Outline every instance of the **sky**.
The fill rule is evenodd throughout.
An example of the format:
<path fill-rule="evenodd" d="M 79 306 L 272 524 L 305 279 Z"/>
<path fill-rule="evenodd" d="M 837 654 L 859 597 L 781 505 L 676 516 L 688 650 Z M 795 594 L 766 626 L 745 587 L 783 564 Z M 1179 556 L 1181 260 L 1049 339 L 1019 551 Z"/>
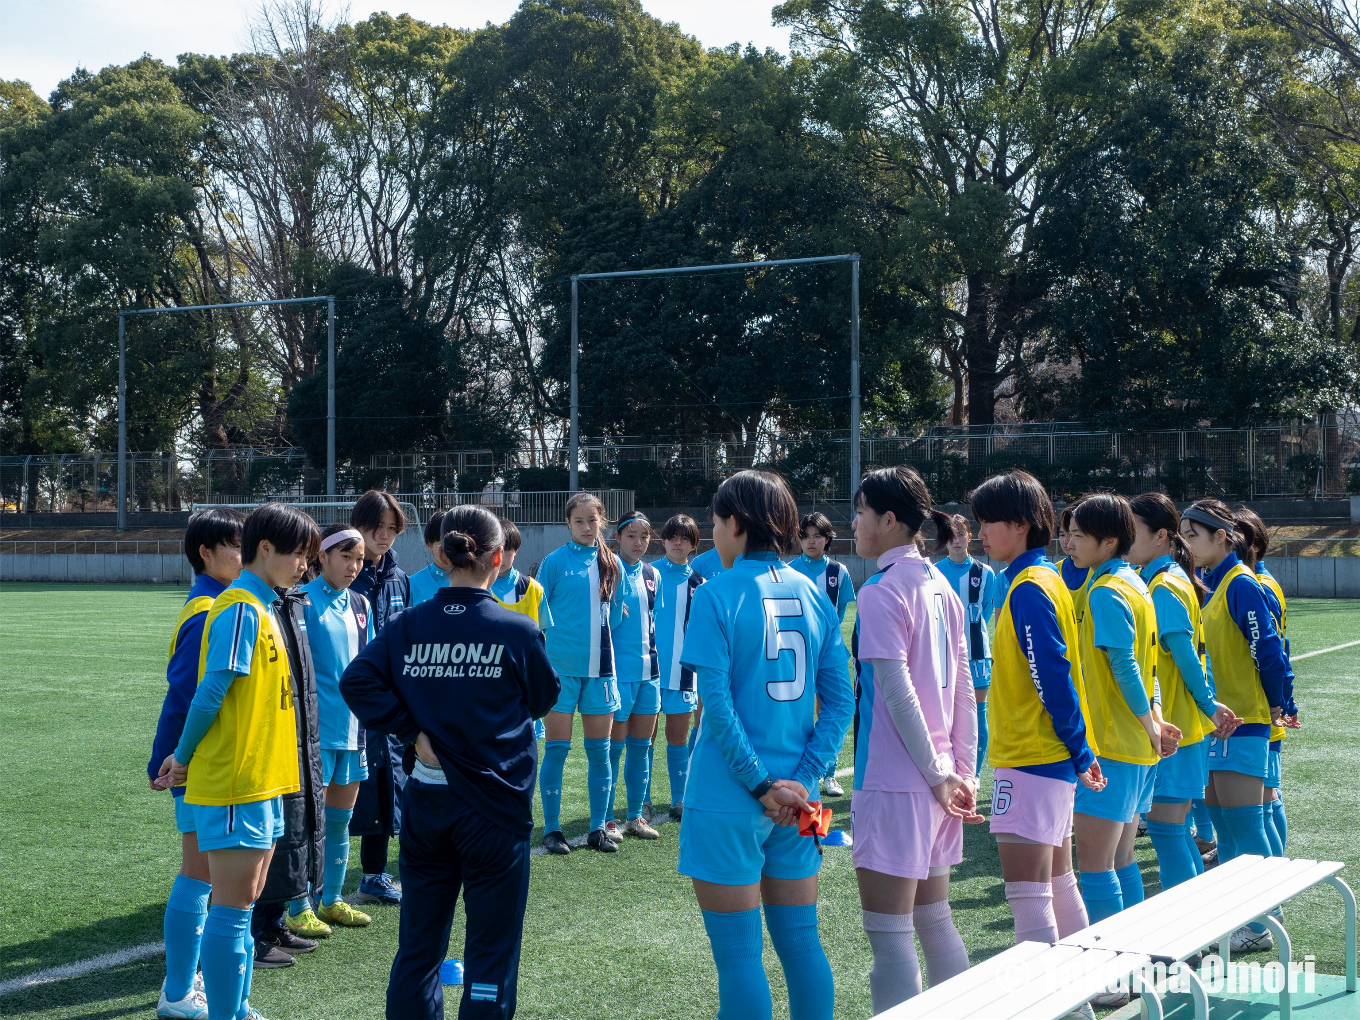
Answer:
<path fill-rule="evenodd" d="M 106 65 L 128 63 L 145 52 L 173 65 L 178 54 L 189 51 L 222 56 L 246 48 L 249 20 L 260 10 L 259 0 L 0 0 L 0 79 L 22 79 L 44 98 L 79 65 L 95 72 Z M 788 30 L 772 27 L 770 13 L 776 0 L 642 0 L 643 8 L 662 21 L 673 21 L 707 47 L 726 45 L 735 41 L 789 51 Z M 331 17 L 346 11 L 350 21 L 361 20 L 376 10 L 410 14 L 425 21 L 474 28 L 507 20 L 518 6 L 518 0 L 392 0 L 385 2 L 322 0 Z"/>

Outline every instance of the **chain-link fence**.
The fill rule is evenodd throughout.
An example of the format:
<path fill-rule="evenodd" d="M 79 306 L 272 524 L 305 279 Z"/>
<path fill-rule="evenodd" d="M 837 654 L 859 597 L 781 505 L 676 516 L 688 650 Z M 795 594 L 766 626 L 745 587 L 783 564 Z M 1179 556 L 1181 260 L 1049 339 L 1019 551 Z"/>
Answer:
<path fill-rule="evenodd" d="M 899 435 L 866 435 L 861 446 L 864 469 L 908 463 L 923 472 L 937 501 L 958 500 L 990 473 L 1018 466 L 1044 480 L 1054 499 L 1068 499 L 1097 487 L 1132 493 L 1159 489 L 1182 501 L 1208 495 L 1234 499 L 1336 497 L 1360 492 L 1360 422 L 1328 415 L 1323 421 L 1253 429 L 1115 432 L 1062 423 L 930 428 Z M 763 465 L 786 474 L 802 500 L 844 500 L 850 488 L 850 439 L 844 430 L 744 441 L 716 438 L 664 442 L 625 440 L 581 444 L 582 487 L 600 491 L 630 491 L 641 506 L 703 504 L 723 478 L 743 468 Z M 422 512 L 459 502 L 490 500 L 523 524 L 559 519 L 568 479 L 568 450 L 554 445 L 507 453 L 473 449 L 387 454 L 340 466 L 342 495 L 377 486 L 408 495 Z M 129 511 L 184 510 L 193 503 L 322 498 L 325 471 L 297 448 L 237 448 L 188 453 L 129 453 L 128 461 Z M 6 513 L 115 511 L 117 458 L 107 453 L 0 457 L 0 505 Z M 620 494 L 606 500 L 611 517 L 626 511 Z"/>

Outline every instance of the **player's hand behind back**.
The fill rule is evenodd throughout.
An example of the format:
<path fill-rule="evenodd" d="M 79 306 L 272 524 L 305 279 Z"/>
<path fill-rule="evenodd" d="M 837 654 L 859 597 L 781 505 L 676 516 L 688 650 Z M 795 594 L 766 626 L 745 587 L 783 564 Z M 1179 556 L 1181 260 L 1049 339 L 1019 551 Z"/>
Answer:
<path fill-rule="evenodd" d="M 808 802 L 808 791 L 801 783 L 791 780 L 778 780 L 760 799 L 766 815 L 780 825 L 787 826 L 797 826 L 802 813 L 813 810 Z"/>

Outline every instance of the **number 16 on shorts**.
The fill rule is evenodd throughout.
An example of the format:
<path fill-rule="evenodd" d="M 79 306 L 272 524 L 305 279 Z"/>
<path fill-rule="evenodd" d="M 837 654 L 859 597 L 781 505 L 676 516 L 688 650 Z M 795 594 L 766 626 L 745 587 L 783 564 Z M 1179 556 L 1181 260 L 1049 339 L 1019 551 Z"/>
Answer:
<path fill-rule="evenodd" d="M 1004 815 L 1009 809 L 1012 802 L 1011 792 L 1013 784 L 1009 780 L 993 778 L 992 811 L 993 815 Z"/>

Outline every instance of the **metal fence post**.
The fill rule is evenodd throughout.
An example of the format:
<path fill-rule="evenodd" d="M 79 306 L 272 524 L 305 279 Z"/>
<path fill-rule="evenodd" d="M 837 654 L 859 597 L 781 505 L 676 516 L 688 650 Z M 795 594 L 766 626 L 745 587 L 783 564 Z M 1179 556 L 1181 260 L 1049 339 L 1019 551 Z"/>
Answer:
<path fill-rule="evenodd" d="M 851 389 L 850 396 L 851 436 L 849 498 L 853 501 L 861 475 L 860 371 L 859 256 L 855 255 L 851 262 Z"/>
<path fill-rule="evenodd" d="M 119 312 L 118 321 L 118 341 L 119 345 L 118 368 L 119 373 L 118 390 L 118 433 L 119 451 L 118 456 L 116 526 L 119 532 L 126 531 L 126 463 L 127 451 L 126 428 L 126 382 L 125 359 L 125 315 Z"/>
<path fill-rule="evenodd" d="M 570 368 L 569 480 L 569 491 L 575 493 L 579 488 L 579 410 L 578 377 L 579 344 L 578 321 L 578 276 L 571 276 L 571 319 L 570 323 L 571 339 Z"/>
<path fill-rule="evenodd" d="M 336 423 L 335 364 L 336 356 L 335 333 L 335 297 L 327 296 L 327 336 L 328 348 L 327 381 L 327 495 L 329 500 L 334 500 L 336 495 Z"/>

